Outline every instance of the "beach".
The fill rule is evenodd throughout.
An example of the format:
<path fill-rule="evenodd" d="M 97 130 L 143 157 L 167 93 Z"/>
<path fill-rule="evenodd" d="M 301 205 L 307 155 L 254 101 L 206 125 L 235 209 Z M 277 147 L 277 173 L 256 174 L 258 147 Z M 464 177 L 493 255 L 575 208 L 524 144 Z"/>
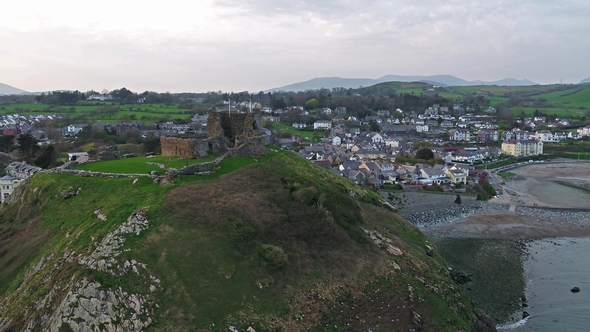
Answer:
<path fill-rule="evenodd" d="M 438 247 L 450 268 L 460 275 L 467 276 L 462 286 L 474 299 L 479 307 L 495 320 L 500 329 L 519 331 L 575 331 L 577 326 L 590 326 L 590 318 L 582 315 L 571 300 L 583 299 L 583 295 L 572 297 L 571 288 L 577 285 L 582 288 L 587 287 L 588 281 L 585 276 L 590 274 L 590 266 L 576 260 L 590 250 L 590 163 L 563 163 L 557 164 L 541 163 L 510 170 L 515 176 L 503 183 L 504 194 L 476 207 L 462 207 L 464 214 L 450 213 L 450 219 L 443 215 L 445 210 L 434 211 L 438 222 L 424 222 L 430 215 L 416 217 L 416 212 L 408 213 L 409 217 L 417 220 L 421 229 Z M 546 275 L 559 279 L 560 285 L 549 284 Z M 447 211 L 456 210 L 458 206 L 447 206 Z M 543 292 L 544 288 L 553 289 L 553 292 Z M 523 315 L 529 317 L 523 320 Z"/>

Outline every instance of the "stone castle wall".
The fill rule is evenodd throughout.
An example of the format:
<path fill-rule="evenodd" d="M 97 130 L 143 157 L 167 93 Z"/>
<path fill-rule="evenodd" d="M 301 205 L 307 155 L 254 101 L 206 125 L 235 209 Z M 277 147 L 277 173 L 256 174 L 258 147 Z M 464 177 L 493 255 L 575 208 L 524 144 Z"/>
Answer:
<path fill-rule="evenodd" d="M 184 139 L 175 137 L 160 137 L 161 151 L 161 156 L 179 156 L 183 158 L 193 158 L 193 145 L 192 140 L 188 139 Z"/>
<path fill-rule="evenodd" d="M 207 124 L 207 138 L 202 139 L 194 138 L 160 137 L 162 156 L 179 156 L 183 158 L 199 158 L 212 155 L 223 155 L 229 153 L 232 155 L 240 156 L 255 155 L 253 156 L 263 155 L 267 153 L 261 129 L 262 121 L 262 117 L 260 112 L 247 113 L 234 113 L 210 111 Z"/>

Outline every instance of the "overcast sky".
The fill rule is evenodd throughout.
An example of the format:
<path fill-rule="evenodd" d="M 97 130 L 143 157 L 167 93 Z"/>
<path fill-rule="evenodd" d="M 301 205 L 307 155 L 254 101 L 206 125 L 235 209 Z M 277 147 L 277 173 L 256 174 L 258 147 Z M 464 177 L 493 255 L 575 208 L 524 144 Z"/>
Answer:
<path fill-rule="evenodd" d="M 531 80 L 542 84 L 562 81 L 577 83 L 590 75 L 590 0 L 422 0 L 418 1 L 342 0 L 165 0 L 79 2 L 72 0 L 19 0 L 0 3 L 0 82 L 29 91 L 43 91 L 59 89 L 99 90 L 126 87 L 134 91 L 184 92 L 223 91 L 259 91 L 322 76 L 377 78 L 387 74 L 406 75 L 450 74 L 468 80 L 496 80 L 508 77 Z"/>

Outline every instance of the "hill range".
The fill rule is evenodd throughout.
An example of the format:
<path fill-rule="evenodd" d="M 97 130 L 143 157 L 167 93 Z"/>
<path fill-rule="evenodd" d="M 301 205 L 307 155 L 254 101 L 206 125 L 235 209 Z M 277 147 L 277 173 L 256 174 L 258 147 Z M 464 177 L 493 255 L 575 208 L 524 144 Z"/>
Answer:
<path fill-rule="evenodd" d="M 488 82 L 480 80 L 473 81 L 469 81 L 450 75 L 414 76 L 388 75 L 376 79 L 364 78 L 351 78 L 329 77 L 321 77 L 276 88 L 270 89 L 264 92 L 285 91 L 300 91 L 325 88 L 329 89 L 338 87 L 347 88 L 353 88 L 366 87 L 385 82 L 390 82 L 394 81 L 401 82 L 423 82 L 435 85 L 444 86 L 466 86 L 489 85 L 512 86 L 526 86 L 538 84 L 527 79 L 519 80 L 512 78 L 508 78 L 496 81 L 492 81 Z"/>

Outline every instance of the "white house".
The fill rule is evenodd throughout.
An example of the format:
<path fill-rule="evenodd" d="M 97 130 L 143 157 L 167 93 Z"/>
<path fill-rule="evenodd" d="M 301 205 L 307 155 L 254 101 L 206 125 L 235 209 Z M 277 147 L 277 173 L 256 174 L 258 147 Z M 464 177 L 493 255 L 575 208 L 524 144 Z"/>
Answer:
<path fill-rule="evenodd" d="M 334 136 L 332 139 L 332 144 L 336 146 L 340 146 L 342 143 L 342 138 L 338 136 Z"/>
<path fill-rule="evenodd" d="M 557 142 L 562 141 L 567 139 L 567 134 L 563 132 L 559 132 L 554 134 L 552 133 L 548 130 L 540 130 L 535 133 L 535 139 L 538 140 L 545 142 Z"/>
<path fill-rule="evenodd" d="M 371 133 L 370 135 L 373 143 L 383 143 L 384 141 L 384 139 L 382 135 L 378 133 Z"/>
<path fill-rule="evenodd" d="M 330 121 L 326 120 L 318 120 L 314 122 L 314 130 L 321 129 L 331 129 L 332 126 Z"/>
<path fill-rule="evenodd" d="M 567 137 L 570 139 L 578 140 L 582 138 L 582 135 L 578 132 L 569 132 Z"/>
<path fill-rule="evenodd" d="M 586 125 L 588 126 L 578 128 L 577 131 L 581 136 L 590 136 L 590 125 Z"/>
<path fill-rule="evenodd" d="M 393 138 L 388 138 L 384 140 L 385 145 L 389 147 L 399 147 L 399 141 Z"/>
<path fill-rule="evenodd" d="M 429 130 L 429 126 L 424 124 L 420 125 L 417 124 L 416 127 L 416 131 L 419 132 L 428 132 Z"/>
<path fill-rule="evenodd" d="M 2 203 L 8 198 L 15 188 L 19 185 L 21 180 L 20 181 L 16 179 L 15 179 L 9 175 L 6 175 L 1 178 L 0 179 L 0 203 Z"/>
<path fill-rule="evenodd" d="M 86 124 L 72 124 L 67 127 L 67 132 L 65 133 L 69 136 L 76 136 L 82 129 L 88 125 Z"/>
<path fill-rule="evenodd" d="M 450 140 L 459 141 L 469 141 L 470 139 L 470 131 L 466 129 L 452 129 L 450 130 L 449 131 L 449 136 Z"/>

